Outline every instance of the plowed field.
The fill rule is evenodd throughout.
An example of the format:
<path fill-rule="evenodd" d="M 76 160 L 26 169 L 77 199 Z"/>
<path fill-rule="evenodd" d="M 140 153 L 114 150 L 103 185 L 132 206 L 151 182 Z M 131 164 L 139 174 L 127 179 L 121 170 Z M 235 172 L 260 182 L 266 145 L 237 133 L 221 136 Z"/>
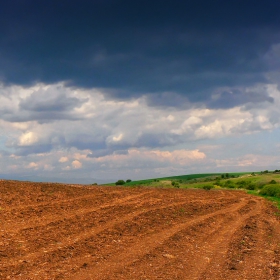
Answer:
<path fill-rule="evenodd" d="M 280 279 L 280 224 L 276 208 L 262 198 L 251 196 L 239 191 L 213 190 L 209 191 L 199 190 L 163 189 L 110 187 L 99 187 L 7 181 L 0 181 L 0 279 L 129 279 L 145 280 L 160 279 L 210 279 L 214 280 L 225 279 L 255 280 Z"/>

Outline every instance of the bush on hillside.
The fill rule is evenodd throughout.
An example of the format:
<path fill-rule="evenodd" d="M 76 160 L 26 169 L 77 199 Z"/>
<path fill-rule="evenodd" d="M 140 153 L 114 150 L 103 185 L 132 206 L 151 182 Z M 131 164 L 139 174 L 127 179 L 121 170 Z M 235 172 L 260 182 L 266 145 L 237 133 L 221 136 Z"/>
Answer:
<path fill-rule="evenodd" d="M 171 181 L 173 182 L 171 183 L 173 187 L 178 188 L 180 187 L 179 183 L 175 181 Z"/>
<path fill-rule="evenodd" d="M 272 180 L 268 183 L 271 184 L 276 184 L 278 183 L 274 180 Z"/>
<path fill-rule="evenodd" d="M 256 185 L 252 183 L 250 183 L 244 187 L 246 188 L 244 189 L 251 190 L 255 190 L 256 189 Z"/>
<path fill-rule="evenodd" d="M 214 187 L 211 185 L 204 185 L 202 188 L 205 190 L 210 190 Z"/>
<path fill-rule="evenodd" d="M 260 192 L 261 195 L 265 195 L 275 197 L 279 197 L 280 199 L 280 184 L 271 184 L 264 186 L 262 190 Z"/>
<path fill-rule="evenodd" d="M 124 185 L 125 183 L 125 181 L 123 180 L 119 180 L 114 184 L 119 185 Z"/>
<path fill-rule="evenodd" d="M 267 184 L 265 182 L 261 181 L 260 182 L 256 182 L 255 184 L 257 189 L 261 189 Z"/>
<path fill-rule="evenodd" d="M 221 181 L 219 177 L 216 177 L 216 182 L 215 180 L 214 185 L 220 186 L 224 185 L 221 183 Z"/>
<path fill-rule="evenodd" d="M 224 183 L 224 187 L 229 188 L 235 188 L 235 184 L 230 180 L 228 180 Z"/>
<path fill-rule="evenodd" d="M 248 182 L 244 180 L 242 180 L 237 182 L 236 183 L 237 187 L 240 188 L 246 188 L 246 187 L 248 184 Z"/>
<path fill-rule="evenodd" d="M 132 180 L 131 179 L 127 179 L 126 182 L 127 183 L 131 182 Z"/>

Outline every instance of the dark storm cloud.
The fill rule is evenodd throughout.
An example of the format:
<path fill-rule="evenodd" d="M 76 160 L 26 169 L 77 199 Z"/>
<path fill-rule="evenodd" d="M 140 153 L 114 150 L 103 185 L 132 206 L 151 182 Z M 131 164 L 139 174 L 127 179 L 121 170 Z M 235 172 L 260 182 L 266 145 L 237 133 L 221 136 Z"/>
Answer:
<path fill-rule="evenodd" d="M 59 120 L 70 120 L 74 121 L 77 120 L 81 120 L 82 118 L 77 116 L 73 116 L 73 114 L 62 112 L 53 112 L 55 113 L 47 112 L 38 112 L 32 113 L 27 112 L 29 113 L 21 113 L 17 114 L 13 113 L 2 116 L 2 120 L 3 119 L 9 122 L 21 122 L 36 121 L 41 124 L 47 123 Z"/>
<path fill-rule="evenodd" d="M 254 108 L 255 104 L 258 103 L 268 102 L 273 103 L 274 99 L 268 95 L 266 91 L 260 92 L 256 91 L 246 92 L 243 91 L 238 89 L 233 89 L 231 90 L 223 91 L 217 98 L 208 102 L 207 103 L 208 107 L 213 108 L 224 108 L 224 109 L 250 103 L 247 105 L 246 109 L 250 109 Z"/>
<path fill-rule="evenodd" d="M 87 99 L 82 99 L 82 100 L 75 97 L 67 97 L 66 94 L 62 94 L 54 96 L 48 99 L 49 95 L 49 91 L 37 91 L 32 94 L 32 95 L 25 99 L 21 101 L 19 105 L 20 109 L 23 109 L 28 111 L 41 112 L 50 112 L 59 111 L 57 112 L 65 111 L 69 111 L 79 107 L 85 102 L 89 100 Z"/>
<path fill-rule="evenodd" d="M 36 145 L 21 147 L 17 147 L 15 148 L 15 152 L 14 154 L 18 156 L 25 156 L 33 154 L 42 153 L 46 153 L 51 151 L 53 147 L 51 144 L 42 144 L 40 145 Z"/>
<path fill-rule="evenodd" d="M 279 18 L 280 2 L 274 0 L 262 1 L 183 1 L 179 0 L 167 1 L 84 1 L 18 1 L 13 0 L 2 3 L 0 14 L 0 78 L 6 83 L 27 85 L 39 81 L 50 83 L 61 81 L 68 81 L 69 85 L 88 88 L 93 87 L 111 88 L 110 95 L 121 98 L 127 98 L 145 93 L 174 92 L 181 95 L 186 95 L 191 102 L 204 102 L 206 97 L 217 87 L 230 86 L 249 86 L 257 82 L 266 82 L 264 72 L 268 70 L 263 57 L 273 43 L 279 42 Z M 156 98 L 151 98 L 151 104 L 157 104 Z"/>
<path fill-rule="evenodd" d="M 181 137 L 177 135 L 173 135 L 170 133 L 159 133 L 155 134 L 149 133 L 144 133 L 137 141 L 137 147 L 150 147 L 154 148 L 159 147 L 171 146 L 180 143 L 182 143 L 182 141 Z"/>
<path fill-rule="evenodd" d="M 108 148 L 109 149 L 96 150 L 92 152 L 93 153 L 87 155 L 88 158 L 96 158 L 103 157 L 105 156 L 114 154 L 115 155 L 126 155 L 128 154 L 128 150 L 115 150 Z"/>
<path fill-rule="evenodd" d="M 48 88 L 39 88 L 38 90 L 34 90 L 30 96 L 24 98 L 20 98 L 18 106 L 18 109 L 9 109 L 5 108 L 0 110 L 1 118 L 7 121 L 14 122 L 39 121 L 37 122 L 42 123 L 51 122 L 57 120 L 77 120 L 84 119 L 76 113 L 74 111 L 75 108 L 79 108 L 88 101 L 88 98 L 84 98 L 80 97 L 70 96 L 71 92 L 59 85 Z"/>
<path fill-rule="evenodd" d="M 90 149 L 96 151 L 101 151 L 102 154 L 106 147 L 105 140 L 105 139 L 96 139 L 97 138 L 91 135 L 87 135 L 83 134 L 84 135 L 79 134 L 77 138 L 73 140 L 65 142 L 65 146 L 68 148 L 74 147 L 80 150 Z"/>

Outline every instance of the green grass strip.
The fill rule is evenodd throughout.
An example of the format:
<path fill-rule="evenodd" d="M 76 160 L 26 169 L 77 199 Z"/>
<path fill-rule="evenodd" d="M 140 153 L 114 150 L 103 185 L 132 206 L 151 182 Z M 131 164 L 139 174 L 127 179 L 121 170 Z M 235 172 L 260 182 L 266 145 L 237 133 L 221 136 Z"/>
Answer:
<path fill-rule="evenodd" d="M 277 206 L 277 207 L 280 211 L 280 198 L 276 197 L 267 196 L 261 195 L 256 191 L 248 190 L 249 191 L 245 191 L 249 194 L 250 194 L 262 197 L 270 201 L 272 201 L 275 206 Z"/>

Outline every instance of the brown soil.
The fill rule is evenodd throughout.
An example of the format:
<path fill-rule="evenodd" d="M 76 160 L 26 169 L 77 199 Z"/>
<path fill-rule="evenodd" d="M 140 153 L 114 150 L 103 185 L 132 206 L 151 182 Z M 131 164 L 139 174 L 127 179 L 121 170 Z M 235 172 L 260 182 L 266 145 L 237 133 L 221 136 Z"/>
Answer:
<path fill-rule="evenodd" d="M 0 279 L 112 279 L 146 280 L 159 279 L 210 279 L 215 280 L 224 279 L 261 279 L 280 280 L 280 233 L 279 212 L 272 204 L 261 198 L 248 195 L 240 191 L 210 190 L 191 190 L 84 186 L 8 181 L 0 181 Z"/>

